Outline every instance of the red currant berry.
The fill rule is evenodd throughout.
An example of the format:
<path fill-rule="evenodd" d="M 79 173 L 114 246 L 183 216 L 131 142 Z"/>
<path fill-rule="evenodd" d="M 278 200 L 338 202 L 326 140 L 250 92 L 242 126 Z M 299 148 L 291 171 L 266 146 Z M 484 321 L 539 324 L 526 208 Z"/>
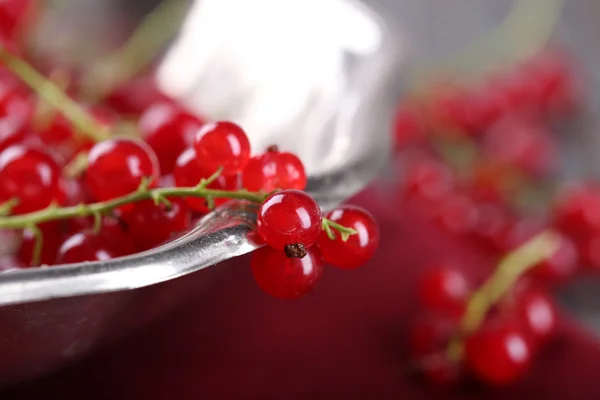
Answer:
<path fill-rule="evenodd" d="M 58 183 L 61 172 L 59 166 L 52 157 L 42 151 L 20 145 L 16 145 L 7 148 L 0 153 L 0 202 L 4 202 L 16 197 L 20 201 L 11 211 L 16 214 L 25 213 L 42 209 L 50 205 L 52 201 L 58 197 Z"/>
<path fill-rule="evenodd" d="M 447 347 L 449 342 L 458 329 L 457 322 L 447 316 L 435 314 L 426 314 L 421 316 L 411 324 L 409 331 L 409 349 L 412 360 L 428 381 L 438 386 L 446 387 L 455 385 L 460 379 L 461 371 L 458 364 L 448 359 L 447 354 Z"/>
<path fill-rule="evenodd" d="M 465 344 L 465 363 L 479 379 L 486 383 L 499 386 L 511 384 L 524 375 L 531 364 L 532 352 L 531 346 L 527 339 L 526 333 L 515 324 L 504 321 L 494 321 L 495 323 L 486 324 L 466 339 Z"/>
<path fill-rule="evenodd" d="M 9 116 L 29 121 L 33 115 L 35 106 L 34 103 L 29 94 L 20 84 L 12 81 L 0 82 L 0 117 Z"/>
<path fill-rule="evenodd" d="M 241 171 L 249 161 L 250 157 L 250 144 L 246 133 L 236 124 L 229 122 L 218 122 L 214 123 L 207 123 L 199 130 L 196 136 L 194 146 L 196 153 L 198 162 L 203 171 L 210 173 L 216 172 L 219 167 L 223 168 L 222 174 L 226 176 L 235 174 Z"/>
<path fill-rule="evenodd" d="M 454 233 L 459 234 L 467 233 L 473 230 L 477 222 L 477 210 L 475 205 L 468 197 L 461 194 L 452 194 L 447 197 L 436 212 L 436 218 L 442 228 Z"/>
<path fill-rule="evenodd" d="M 67 238 L 61 245 L 58 254 L 58 262 L 62 264 L 67 264 L 88 261 L 103 261 L 125 255 L 117 247 L 102 235 L 98 235 L 88 232 L 79 232 Z"/>
<path fill-rule="evenodd" d="M 277 250 L 284 251 L 286 245 L 300 244 L 307 248 L 314 244 L 322 230 L 322 213 L 317 203 L 306 193 L 296 190 L 283 190 L 268 197 L 259 209 L 257 219 L 257 229 L 259 234 L 266 243 Z"/>
<path fill-rule="evenodd" d="M 153 201 L 149 200 L 134 203 L 132 208 L 124 212 L 122 217 L 129 229 L 130 236 L 139 252 L 156 246 L 170 238 L 173 234 L 181 232 L 187 229 L 191 226 L 191 216 L 185 202 L 181 199 L 170 199 L 171 206 L 169 207 L 163 204 L 156 206 Z"/>
<path fill-rule="evenodd" d="M 320 235 L 318 241 L 319 250 L 324 261 L 330 264 L 338 267 L 347 269 L 359 267 L 369 260 L 374 254 L 379 244 L 379 230 L 376 222 L 372 215 L 364 209 L 356 206 L 345 205 L 337 208 L 327 214 L 327 218 L 343 226 L 357 230 L 357 234 L 351 235 L 345 243 L 341 237 L 340 233 L 334 230 L 335 239 L 330 239 L 324 231 Z"/>
<path fill-rule="evenodd" d="M 436 200 L 442 198 L 452 190 L 454 183 L 454 178 L 450 169 L 442 163 L 435 160 L 423 159 L 416 162 L 410 163 L 406 169 L 404 179 L 404 188 L 408 195 L 431 200 Z"/>
<path fill-rule="evenodd" d="M 251 267 L 254 278 L 260 288 L 275 298 L 286 299 L 290 299 L 297 298 L 313 290 L 316 283 L 322 272 L 322 264 L 318 255 L 314 249 L 307 249 L 306 255 L 302 258 L 289 258 L 281 251 L 266 246 L 256 251 L 252 254 Z"/>
<path fill-rule="evenodd" d="M 460 271 L 453 267 L 445 265 L 439 265 L 431 268 L 422 276 L 418 290 L 419 300 L 427 309 L 446 312 L 454 316 L 460 317 L 464 311 L 470 294 L 470 287 L 465 277 Z"/>
<path fill-rule="evenodd" d="M 268 151 L 261 155 L 251 158 L 243 170 L 242 179 L 242 186 L 246 189 L 252 191 L 259 191 L 270 192 L 277 189 L 291 189 L 304 190 L 307 182 L 305 170 L 303 165 L 299 158 L 292 154 L 286 152 Z"/>
<path fill-rule="evenodd" d="M 560 235 L 558 247 L 556 251 L 547 259 L 535 267 L 531 272 L 534 277 L 547 284 L 558 284 L 564 282 L 573 276 L 577 272 L 579 261 L 579 252 L 576 245 L 571 239 L 564 235 Z"/>
<path fill-rule="evenodd" d="M 106 103 L 119 114 L 123 115 L 136 116 L 141 114 L 154 104 L 162 102 L 168 102 L 172 100 L 158 89 L 153 74 L 147 74 L 138 77 L 120 86 L 107 96 Z"/>
<path fill-rule="evenodd" d="M 0 34 L 6 37 L 13 37 L 20 26 L 25 23 L 28 16 L 33 10 L 37 2 L 34 0 L 3 0 L 0 4 Z"/>
<path fill-rule="evenodd" d="M 0 118 L 0 152 L 4 150 L 8 147 L 14 145 L 19 144 L 23 142 L 26 136 L 26 121 L 20 118 L 11 116 L 7 116 Z"/>
<path fill-rule="evenodd" d="M 194 148 L 187 148 L 178 158 L 176 162 L 173 175 L 176 187 L 195 187 L 203 178 L 207 178 L 211 175 L 202 170 L 196 161 L 196 154 Z M 226 190 L 233 190 L 238 189 L 238 175 L 227 176 L 220 176 L 207 187 L 211 189 Z M 194 211 L 205 213 L 210 211 L 206 204 L 206 200 L 202 198 L 190 197 L 185 199 Z M 227 199 L 215 199 L 215 204 L 218 206 L 227 202 Z"/>
<path fill-rule="evenodd" d="M 163 102 L 149 107 L 141 116 L 138 122 L 138 127 L 141 134 L 144 139 L 156 153 L 160 164 L 161 173 L 168 174 L 172 172 L 177 158 L 187 147 L 193 144 L 196 133 L 202 125 L 202 121 L 197 117 L 187 112 L 171 103 Z"/>
<path fill-rule="evenodd" d="M 153 183 L 157 185 L 159 174 L 159 165 L 153 150 L 142 141 L 127 139 L 112 139 L 97 144 L 89 151 L 88 164 L 86 172 L 86 182 L 89 189 L 94 198 L 99 201 L 104 201 L 128 194 L 136 190 L 144 178 L 151 179 Z"/>
<path fill-rule="evenodd" d="M 508 166 L 516 166 L 533 175 L 544 175 L 552 171 L 557 164 L 558 156 L 558 148 L 552 136 L 540 123 L 522 118 L 513 117 L 504 119 L 495 124 L 487 130 L 482 145 L 483 152 L 492 160 Z"/>
<path fill-rule="evenodd" d="M 529 344 L 543 345 L 547 343 L 552 339 L 556 332 L 558 318 L 556 306 L 553 301 L 547 294 L 542 291 L 533 289 L 527 289 L 518 294 L 512 299 L 510 307 L 504 310 L 508 315 L 516 320 L 529 335 Z"/>
<path fill-rule="evenodd" d="M 59 222 L 55 221 L 51 221 L 49 222 L 43 223 L 38 226 L 43 236 L 42 248 L 40 260 L 39 259 L 41 265 L 50 265 L 55 264 L 58 250 L 62 241 L 62 236 Z M 31 229 L 23 229 L 22 234 L 21 243 L 17 253 L 17 259 L 26 266 L 38 266 L 33 264 L 33 258 L 34 248 L 36 241 L 36 237 L 34 233 Z"/>
<path fill-rule="evenodd" d="M 425 127 L 418 108 L 413 106 L 402 106 L 397 110 L 394 122 L 395 145 L 397 150 L 423 140 L 426 135 Z"/>
<path fill-rule="evenodd" d="M 8 271 L 10 270 L 26 268 L 26 266 L 21 262 L 19 260 L 12 256 L 1 256 L 0 259 L 0 272 Z"/>
<path fill-rule="evenodd" d="M 589 184 L 585 184 L 577 187 L 572 187 L 565 190 L 559 195 L 557 203 L 554 210 L 555 225 L 568 235 L 572 237 L 577 241 L 587 238 L 595 233 L 600 231 L 600 188 L 595 185 Z"/>

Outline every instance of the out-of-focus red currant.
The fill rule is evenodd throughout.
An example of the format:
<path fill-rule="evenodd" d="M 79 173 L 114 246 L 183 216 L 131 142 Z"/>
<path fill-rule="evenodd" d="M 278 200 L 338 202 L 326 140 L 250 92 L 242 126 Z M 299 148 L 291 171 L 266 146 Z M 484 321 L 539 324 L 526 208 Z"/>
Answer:
<path fill-rule="evenodd" d="M 403 105 L 397 110 L 394 121 L 394 135 L 395 145 L 397 149 L 416 143 L 425 139 L 426 133 L 425 123 L 422 121 L 423 117 L 416 106 L 408 105 Z"/>
<path fill-rule="evenodd" d="M 526 333 L 516 323 L 499 320 L 484 325 L 465 340 L 465 363 L 476 376 L 482 381 L 489 384 L 499 386 L 511 384 L 523 376 L 527 371 L 531 363 L 532 353 L 531 345 L 528 341 Z"/>
<path fill-rule="evenodd" d="M 110 93 L 105 100 L 107 104 L 118 113 L 122 115 L 137 116 L 141 114 L 152 105 L 158 103 L 172 101 L 169 97 L 160 91 L 156 84 L 154 74 L 145 74 L 134 79 L 120 86 Z"/>
<path fill-rule="evenodd" d="M 452 190 L 454 182 L 454 178 L 450 169 L 442 163 L 431 159 L 422 159 L 415 162 L 411 162 L 407 166 L 403 180 L 404 182 L 403 186 L 405 191 L 410 195 L 422 198 L 435 200 L 444 197 Z"/>
<path fill-rule="evenodd" d="M 34 112 L 35 107 L 34 102 L 29 94 L 18 82 L 10 81 L 0 82 L 0 117 L 9 116 L 15 118 L 19 118 L 27 121 L 30 120 Z"/>
<path fill-rule="evenodd" d="M 557 250 L 547 259 L 532 269 L 532 276 L 541 281 L 547 284 L 557 284 L 565 282 L 577 272 L 579 261 L 579 252 L 577 247 L 573 240 L 566 236 L 561 234 L 559 237 L 559 242 Z"/>
<path fill-rule="evenodd" d="M 193 144 L 195 136 L 197 132 L 203 123 L 198 117 L 189 113 L 170 102 L 163 102 L 149 107 L 140 117 L 138 124 L 138 128 L 142 136 L 145 140 L 155 152 L 158 158 L 160 165 L 161 173 L 166 174 L 171 173 L 178 157 L 184 150 Z"/>
<path fill-rule="evenodd" d="M 160 173 L 158 162 L 152 149 L 142 141 L 130 139 L 111 139 L 97 144 L 90 150 L 88 158 L 88 166 L 86 172 L 86 183 L 91 193 L 96 200 L 101 201 L 107 200 L 128 194 L 136 190 L 144 178 L 152 180 L 153 184 L 157 184 Z"/>
<path fill-rule="evenodd" d="M 102 235 L 98 235 L 90 232 L 79 232 L 67 238 L 60 246 L 58 254 L 58 263 L 65 264 L 89 261 L 103 261 L 118 257 L 123 255 L 118 247 L 117 247 Z"/>
<path fill-rule="evenodd" d="M 51 221 L 37 225 L 43 236 L 43 240 L 40 261 L 40 265 L 53 265 L 56 261 L 57 253 L 63 238 L 61 231 L 60 224 L 58 221 Z M 38 266 L 36 265 L 32 265 L 34 248 L 36 240 L 34 232 L 30 229 L 27 228 L 22 231 L 22 237 L 20 246 L 17 252 L 17 258 L 27 267 Z"/>
<path fill-rule="evenodd" d="M 7 116 L 0 118 L 0 152 L 4 150 L 8 147 L 14 145 L 19 144 L 23 142 L 26 136 L 26 121 L 22 118 L 10 116 Z"/>
<path fill-rule="evenodd" d="M 266 243 L 277 250 L 284 251 L 286 245 L 302 245 L 307 248 L 314 244 L 322 230 L 322 214 L 317 202 L 304 192 L 296 190 L 283 190 L 268 197 L 259 209 L 257 219 L 257 229 L 259 234 Z"/>
<path fill-rule="evenodd" d="M 58 183 L 61 171 L 58 165 L 52 157 L 42 151 L 20 145 L 16 145 L 7 148 L 0 153 L 0 202 L 4 202 L 17 197 L 20 201 L 11 211 L 16 214 L 25 213 L 42 209 L 48 206 L 58 195 Z"/>
<path fill-rule="evenodd" d="M 251 264 L 252 272 L 255 280 L 260 288 L 275 298 L 286 299 L 292 299 L 297 298 L 313 290 L 316 283 L 322 272 L 322 264 L 318 255 L 315 249 L 308 249 L 306 255 L 302 258 L 289 258 L 282 251 L 266 246 L 252 253 Z"/>
<path fill-rule="evenodd" d="M 19 260 L 13 256 L 1 256 L 0 259 L 0 272 L 8 271 L 10 270 L 26 268 L 26 266 Z"/>
<path fill-rule="evenodd" d="M 517 293 L 511 300 L 510 306 L 504 310 L 509 318 L 514 318 L 529 335 L 528 341 L 534 349 L 544 345 L 552 339 L 556 332 L 558 318 L 556 306 L 551 298 L 541 290 L 530 288 Z"/>
<path fill-rule="evenodd" d="M 526 172 L 537 176 L 549 173 L 556 167 L 559 154 L 557 144 L 550 133 L 539 123 L 532 120 L 518 117 L 512 117 L 500 120 L 486 131 L 482 145 L 482 151 L 491 159 L 503 164 L 520 168 Z"/>
<path fill-rule="evenodd" d="M 445 312 L 454 316 L 460 317 L 464 311 L 470 294 L 470 287 L 463 273 L 454 267 L 441 264 L 443 265 L 436 265 L 427 270 L 421 278 L 418 290 L 419 299 L 423 306 L 428 309 Z"/>
<path fill-rule="evenodd" d="M 441 203 L 436 213 L 437 220 L 441 226 L 451 232 L 459 234 L 467 233 L 473 230 L 477 222 L 477 211 L 476 207 L 468 197 L 461 194 L 451 194 Z"/>
<path fill-rule="evenodd" d="M 198 163 L 202 170 L 212 173 L 216 171 L 219 167 L 223 168 L 222 174 L 226 176 L 235 174 L 242 171 L 250 159 L 250 145 L 249 140 L 245 132 L 237 125 L 231 122 L 223 122 L 207 123 L 197 132 L 194 145 Z"/>
<path fill-rule="evenodd" d="M 340 233 L 332 229 L 336 239 L 330 239 L 324 231 L 320 235 L 318 241 L 319 250 L 324 261 L 332 265 L 342 268 L 349 269 L 359 267 L 369 260 L 374 254 L 379 244 L 379 230 L 376 222 L 372 215 L 367 211 L 360 207 L 348 205 L 344 205 L 333 210 L 327 214 L 327 218 L 345 227 L 355 229 L 357 233 L 349 237 L 347 241 L 343 241 Z"/>
<path fill-rule="evenodd" d="M 554 213 L 555 225 L 568 235 L 572 237 L 577 241 L 587 238 L 596 232 L 600 232 L 600 189 L 597 185 L 589 184 L 584 184 L 574 187 L 566 188 L 559 194 L 557 203 L 555 204 Z"/>
<path fill-rule="evenodd" d="M 29 14 L 33 11 L 37 1 L 33 0 L 3 0 L 0 4 L 0 34 L 6 37 L 13 37 L 21 26 L 25 23 L 28 18 Z"/>
<path fill-rule="evenodd" d="M 303 164 L 298 157 L 288 152 L 268 151 L 265 153 L 251 158 L 243 170 L 242 179 L 242 186 L 246 189 L 252 191 L 259 191 L 270 192 L 277 189 L 291 189 L 304 190 L 306 186 L 307 180 Z"/>
<path fill-rule="evenodd" d="M 460 380 L 461 372 L 459 364 L 451 361 L 447 355 L 447 347 L 449 342 L 459 329 L 455 320 L 443 314 L 429 313 L 421 316 L 412 322 L 409 329 L 409 351 L 413 362 L 428 381 L 438 386 L 446 387 L 455 385 Z"/>
<path fill-rule="evenodd" d="M 174 234 L 181 232 L 187 229 L 191 226 L 191 216 L 187 205 L 183 199 L 174 198 L 169 200 L 172 206 L 168 207 L 163 204 L 159 205 L 155 205 L 153 201 L 149 200 L 134 203 L 131 209 L 123 212 L 123 218 L 129 229 L 130 237 L 135 244 L 137 249 L 141 251 L 154 247 L 165 241 Z"/>
<path fill-rule="evenodd" d="M 194 187 L 204 178 L 208 178 L 210 174 L 202 170 L 196 161 L 196 154 L 194 148 L 188 148 L 177 159 L 173 173 L 176 187 Z M 212 183 L 207 187 L 211 189 L 224 190 L 234 190 L 239 188 L 238 175 L 226 176 L 221 175 Z M 195 211 L 203 213 L 210 211 L 206 204 L 206 200 L 202 198 L 191 197 L 187 197 L 186 200 L 191 208 Z M 215 205 L 219 206 L 227 202 L 227 199 L 215 199 Z"/>

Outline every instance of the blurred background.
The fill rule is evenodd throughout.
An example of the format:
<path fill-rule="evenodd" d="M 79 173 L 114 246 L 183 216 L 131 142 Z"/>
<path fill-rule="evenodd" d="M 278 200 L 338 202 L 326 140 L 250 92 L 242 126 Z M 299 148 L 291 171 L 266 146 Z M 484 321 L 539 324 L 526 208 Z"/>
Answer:
<path fill-rule="evenodd" d="M 600 397 L 600 386 L 593 366 L 600 362 L 598 273 L 600 266 L 600 190 L 593 179 L 600 173 L 597 75 L 600 71 L 599 27 L 600 3 L 593 0 L 372 0 L 268 1 L 202 0 L 191 9 L 187 1 L 49 0 L 36 25 L 32 48 L 43 71 L 46 60 L 66 71 L 91 71 L 81 83 L 87 93 L 108 95 L 118 107 L 133 109 L 146 92 L 125 100 L 118 96 L 120 85 L 148 75 L 159 88 L 205 118 L 231 118 L 247 126 L 257 149 L 274 142 L 301 155 L 318 191 L 327 190 L 322 178 L 344 171 L 353 176 L 326 181 L 343 195 L 358 191 L 357 176 L 378 176 L 349 201 L 367 207 L 379 221 L 381 233 L 380 251 L 367 265 L 351 272 L 328 268 L 314 293 L 293 303 L 271 299 L 254 287 L 246 256 L 198 273 L 197 281 L 208 282 L 179 304 L 168 307 L 166 316 L 125 339 L 55 373 L 8 388 L 1 398 L 176 398 L 373 398 L 522 398 L 526 397 L 591 399 Z M 473 291 L 492 275 L 498 261 L 547 228 L 560 233 L 560 253 L 525 277 L 523 285 L 542 291 L 557 310 L 552 343 L 537 355 L 528 373 L 506 389 L 476 384 L 439 389 L 441 379 L 419 376 L 414 354 L 414 320 L 432 309 L 423 280 L 440 269 L 457 271 Z M 141 65 L 133 59 L 124 75 L 108 57 L 145 23 L 156 8 L 164 11 L 142 38 Z M 292 29 L 258 29 L 282 21 Z M 199 19 L 207 24 L 206 30 L 196 29 Z"/>

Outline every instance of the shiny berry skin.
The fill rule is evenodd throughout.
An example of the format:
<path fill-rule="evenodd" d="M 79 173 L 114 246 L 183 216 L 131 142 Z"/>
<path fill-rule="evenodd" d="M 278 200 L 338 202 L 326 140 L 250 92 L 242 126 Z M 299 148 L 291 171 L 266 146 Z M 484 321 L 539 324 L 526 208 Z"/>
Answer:
<path fill-rule="evenodd" d="M 566 189 L 558 196 L 558 200 L 554 208 L 554 222 L 557 227 L 577 241 L 586 239 L 600 231 L 600 189 L 597 185 L 588 183 Z"/>
<path fill-rule="evenodd" d="M 557 309 L 552 299 L 544 292 L 538 289 L 527 289 L 515 295 L 509 308 L 504 310 L 509 318 L 515 318 L 517 322 L 530 337 L 528 341 L 536 348 L 545 345 L 554 337 L 557 327 L 558 316 Z"/>
<path fill-rule="evenodd" d="M 117 246 L 102 235 L 97 235 L 90 232 L 79 232 L 67 238 L 61 245 L 58 252 L 57 262 L 63 264 L 67 264 L 88 261 L 103 261 L 122 256 L 124 255 Z"/>
<path fill-rule="evenodd" d="M 250 158 L 250 145 L 249 140 L 245 132 L 237 125 L 231 122 L 206 123 L 198 132 L 195 139 L 194 146 L 196 152 L 197 160 L 202 170 L 211 174 L 215 172 L 219 167 L 223 167 L 222 174 L 226 176 L 235 174 L 241 171 L 246 165 Z"/>
<path fill-rule="evenodd" d="M 155 152 L 160 164 L 160 169 L 162 174 L 168 174 L 172 172 L 176 161 L 178 157 L 185 149 L 193 144 L 195 136 L 197 132 L 203 123 L 199 118 L 185 111 L 172 103 L 163 102 L 149 107 L 140 117 L 138 124 L 138 128 L 143 138 Z"/>
<path fill-rule="evenodd" d="M 40 265 L 51 265 L 56 263 L 57 252 L 62 242 L 63 238 L 61 230 L 61 224 L 57 221 L 49 221 L 38 226 L 43 235 L 43 240 L 40 261 Z M 16 255 L 19 261 L 27 267 L 34 267 L 39 265 L 33 265 L 33 254 L 35 243 L 35 236 L 33 231 L 29 229 L 24 229 L 22 232 L 21 243 Z"/>
<path fill-rule="evenodd" d="M 579 264 L 579 251 L 574 241 L 565 235 L 561 234 L 558 238 L 559 241 L 557 250 L 547 259 L 536 266 L 531 271 L 531 275 L 540 281 L 549 284 L 558 284 L 563 283 L 573 276 L 577 272 Z"/>
<path fill-rule="evenodd" d="M 169 200 L 172 206 L 170 208 L 163 204 L 156 206 L 152 200 L 147 200 L 135 203 L 132 208 L 124 211 L 122 217 L 128 227 L 131 239 L 139 251 L 142 251 L 156 246 L 168 239 L 174 234 L 181 232 L 187 229 L 191 226 L 191 216 L 187 205 L 183 199 L 174 198 Z"/>
<path fill-rule="evenodd" d="M 151 179 L 153 183 L 157 184 L 160 170 L 156 156 L 151 148 L 142 141 L 129 139 L 111 139 L 97 144 L 90 150 L 88 158 L 88 166 L 86 172 L 86 183 L 93 197 L 98 201 L 104 201 L 128 194 L 136 190 L 144 178 Z"/>
<path fill-rule="evenodd" d="M 373 216 L 367 211 L 360 207 L 348 205 L 344 205 L 333 210 L 327 214 L 327 218 L 346 227 L 354 229 L 359 233 L 350 236 L 346 242 L 342 241 L 340 233 L 334 230 L 335 239 L 331 240 L 323 230 L 320 235 L 318 241 L 318 246 L 322 257 L 325 262 L 340 268 L 347 269 L 357 268 L 372 258 L 379 245 L 379 230 L 376 222 Z"/>
<path fill-rule="evenodd" d="M 292 299 L 297 298 L 313 290 L 314 287 L 322 272 L 322 263 L 315 249 L 307 249 L 307 254 L 302 258 L 289 258 L 281 251 L 266 246 L 252 253 L 251 263 L 251 267 L 254 278 L 259 287 L 272 296 L 281 299 Z"/>
<path fill-rule="evenodd" d="M 0 152 L 4 150 L 8 147 L 14 145 L 19 144 L 23 142 L 26 136 L 26 129 L 27 125 L 25 120 L 21 118 L 12 116 L 11 115 L 0 118 Z"/>
<path fill-rule="evenodd" d="M 420 302 L 426 309 L 444 312 L 454 316 L 460 317 L 464 311 L 470 294 L 470 286 L 462 272 L 452 266 L 442 264 L 431 267 L 422 275 L 418 288 L 418 294 Z"/>
<path fill-rule="evenodd" d="M 266 243 L 277 250 L 283 251 L 286 245 L 302 244 L 306 249 L 314 244 L 317 240 L 322 230 L 322 214 L 318 204 L 306 193 L 296 190 L 284 190 L 273 194 L 266 199 L 259 209 L 257 217 L 257 229 L 259 234 Z"/>
<path fill-rule="evenodd" d="M 251 158 L 243 170 L 242 177 L 242 186 L 246 189 L 252 191 L 257 191 L 270 192 L 277 189 L 291 189 L 304 190 L 306 186 L 307 180 L 304 166 L 298 157 L 291 153 L 274 151 L 268 151 L 265 153 Z"/>
<path fill-rule="evenodd" d="M 211 175 L 205 172 L 201 169 L 196 161 L 196 154 L 194 148 L 188 148 L 178 157 L 175 165 L 173 174 L 176 187 L 191 187 L 196 186 L 203 178 L 207 178 Z M 220 176 L 212 183 L 207 187 L 211 189 L 226 190 L 237 190 L 239 186 L 237 174 L 230 176 Z M 189 206 L 195 211 L 203 213 L 210 211 L 206 205 L 206 200 L 202 198 L 191 197 L 187 197 L 186 200 Z M 227 199 L 215 199 L 215 205 L 218 206 L 227 202 Z"/>
<path fill-rule="evenodd" d="M 511 384 L 520 378 L 527 372 L 532 360 L 532 349 L 526 334 L 517 324 L 501 320 L 487 323 L 465 340 L 465 363 L 478 379 L 491 385 L 500 386 Z"/>
<path fill-rule="evenodd" d="M 53 200 L 57 198 L 59 189 L 58 185 L 61 171 L 55 160 L 48 154 L 40 150 L 20 145 L 15 145 L 8 148 L 0 153 L 0 203 L 18 197 L 19 203 L 11 210 L 15 214 L 26 213 L 42 209 L 50 205 Z"/>
<path fill-rule="evenodd" d="M 429 382 L 442 387 L 454 386 L 459 380 L 461 375 L 460 365 L 448 359 L 446 351 L 449 342 L 458 329 L 457 321 L 443 314 L 431 313 L 421 314 L 420 316 L 410 324 L 408 342 L 411 359 L 420 372 Z"/>

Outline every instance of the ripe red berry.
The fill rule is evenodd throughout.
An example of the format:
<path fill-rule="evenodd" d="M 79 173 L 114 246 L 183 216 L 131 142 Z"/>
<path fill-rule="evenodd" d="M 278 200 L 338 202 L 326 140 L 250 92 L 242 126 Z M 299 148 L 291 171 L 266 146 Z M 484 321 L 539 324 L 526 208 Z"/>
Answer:
<path fill-rule="evenodd" d="M 168 174 L 172 172 L 176 161 L 179 155 L 187 148 L 193 144 L 196 133 L 202 125 L 202 121 L 197 117 L 187 112 L 181 108 L 169 102 L 161 102 L 150 107 L 141 115 L 138 124 L 138 128 L 143 138 L 155 152 L 160 164 L 160 169 L 162 174 Z"/>
<path fill-rule="evenodd" d="M 374 254 L 379 244 L 379 230 L 376 222 L 372 215 L 364 209 L 356 206 L 345 205 L 337 208 L 327 214 L 327 218 L 345 227 L 355 229 L 358 234 L 351 235 L 345 243 L 341 237 L 340 233 L 334 230 L 335 239 L 330 239 L 324 231 L 320 235 L 318 241 L 319 250 L 324 261 L 330 264 L 338 267 L 347 269 L 359 267 L 369 260 Z"/>
<path fill-rule="evenodd" d="M 39 261 L 41 265 L 50 265 L 55 264 L 58 250 L 62 242 L 63 238 L 61 231 L 60 223 L 57 221 L 50 221 L 39 225 L 38 226 L 43 236 L 42 249 Z M 36 237 L 33 231 L 27 228 L 22 231 L 21 243 L 17 252 L 17 259 L 27 267 L 34 267 L 39 265 L 33 265 L 33 258 L 34 248 L 36 241 Z"/>
<path fill-rule="evenodd" d="M 277 250 L 284 251 L 286 245 L 300 244 L 307 248 L 314 244 L 322 230 L 322 213 L 317 203 L 306 193 L 296 190 L 284 190 L 273 194 L 267 198 L 258 211 L 257 222 L 258 233 L 266 243 Z"/>
<path fill-rule="evenodd" d="M 314 249 L 308 249 L 306 255 L 302 258 L 289 258 L 282 251 L 266 246 L 252 253 L 251 265 L 253 276 L 259 287 L 272 296 L 281 299 L 292 299 L 297 298 L 313 290 L 316 283 L 322 272 L 322 264 L 318 255 Z"/>
<path fill-rule="evenodd" d="M 187 148 L 177 159 L 173 174 L 176 187 L 194 187 L 204 178 L 208 178 L 210 174 L 202 170 L 196 161 L 196 154 L 194 148 Z M 226 190 L 234 190 L 239 187 L 237 175 L 225 176 L 221 175 L 212 183 L 207 187 L 211 189 Z M 202 198 L 188 197 L 186 200 L 189 206 L 195 211 L 203 213 L 210 211 L 206 204 L 206 200 Z M 218 206 L 223 204 L 229 200 L 225 199 L 215 199 L 215 205 Z"/>
<path fill-rule="evenodd" d="M 577 241 L 588 238 L 596 232 L 600 232 L 600 188 L 596 185 L 587 183 L 574 187 L 567 188 L 560 193 L 554 209 L 554 220 L 557 227 Z"/>
<path fill-rule="evenodd" d="M 274 151 L 268 151 L 265 153 L 251 158 L 243 170 L 242 179 L 242 186 L 246 189 L 252 191 L 259 191 L 270 192 L 277 189 L 291 189 L 304 190 L 307 182 L 306 175 L 303 164 L 298 157 L 290 153 Z"/>
<path fill-rule="evenodd" d="M 112 139 L 97 144 L 90 150 L 88 158 L 88 166 L 86 172 L 86 183 L 91 193 L 96 200 L 103 201 L 125 195 L 136 190 L 144 178 L 150 179 L 153 183 L 157 184 L 160 170 L 156 156 L 153 151 L 148 145 L 141 141 L 129 139 Z"/>
<path fill-rule="evenodd" d="M 516 324 L 505 321 L 496 321 L 486 324 L 466 339 L 465 344 L 465 363 L 479 379 L 486 383 L 498 386 L 511 384 L 523 376 L 531 365 L 532 351 L 531 346 L 527 339 L 526 333 Z"/>
<path fill-rule="evenodd" d="M 79 232 L 67 238 L 61 245 L 58 254 L 58 263 L 65 264 L 89 261 L 104 261 L 124 255 L 120 249 L 102 235 L 97 235 L 90 232 Z"/>
<path fill-rule="evenodd" d="M 546 344 L 552 339 L 556 332 L 558 318 L 556 306 L 551 298 L 543 291 L 529 288 L 515 295 L 510 301 L 510 305 L 503 310 L 509 318 L 514 318 L 516 322 L 520 324 L 524 331 L 529 335 L 528 342 L 534 347 L 542 346 Z"/>
<path fill-rule="evenodd" d="M 0 34 L 5 37 L 13 37 L 17 32 L 19 27 L 25 23 L 29 13 L 33 11 L 37 2 L 34 0 L 3 0 L 0 4 Z"/>
<path fill-rule="evenodd" d="M 29 121 L 34 113 L 35 105 L 29 93 L 17 82 L 10 80 L 5 81 L 0 81 L 0 117 L 9 116 Z"/>
<path fill-rule="evenodd" d="M 194 146 L 196 153 L 198 163 L 203 170 L 209 173 L 215 172 L 219 167 L 223 168 L 222 174 L 226 176 L 235 174 L 241 171 L 249 161 L 250 157 L 250 144 L 246 133 L 237 125 L 231 122 L 218 122 L 214 123 L 207 123 L 199 130 L 196 136 Z"/>
<path fill-rule="evenodd" d="M 403 105 L 396 112 L 394 123 L 394 136 L 396 149 L 400 149 L 406 146 L 411 145 L 424 139 L 426 134 L 424 123 L 417 107 L 408 105 L 409 106 Z"/>
<path fill-rule="evenodd" d="M 187 229 L 191 226 L 191 216 L 188 207 L 182 199 L 170 199 L 171 208 L 163 204 L 156 206 L 153 201 L 149 200 L 134 203 L 132 208 L 123 212 L 122 218 L 128 226 L 131 239 L 139 251 L 142 251 L 156 246 L 168 239 L 174 234 L 181 232 Z"/>
<path fill-rule="evenodd" d="M 14 145 L 22 143 L 26 136 L 26 121 L 21 118 L 8 115 L 0 118 L 0 152 L 4 150 L 8 147 Z"/>
<path fill-rule="evenodd" d="M 118 87 L 108 95 L 105 101 L 109 106 L 121 115 L 136 116 L 140 115 L 153 104 L 172 101 L 169 97 L 160 91 L 156 84 L 153 73 L 149 73 L 135 78 Z"/>
<path fill-rule="evenodd" d="M 461 194 L 449 194 L 440 205 L 438 209 L 435 213 L 437 222 L 439 223 L 441 227 L 451 232 L 458 234 L 462 234 L 470 232 L 475 228 L 477 221 L 477 210 L 475 205 L 468 197 Z"/>
<path fill-rule="evenodd" d="M 409 330 L 409 350 L 412 361 L 428 381 L 438 386 L 446 387 L 455 385 L 459 381 L 461 374 L 461 370 L 459 364 L 450 360 L 447 355 L 447 347 L 449 342 L 456 333 L 458 329 L 456 321 L 449 317 L 442 314 L 421 314 L 418 319 L 412 321 Z"/>
<path fill-rule="evenodd" d="M 39 150 L 20 145 L 15 145 L 8 148 L 0 153 L 0 202 L 4 202 L 17 197 L 20 201 L 11 211 L 16 214 L 25 213 L 42 209 L 48 206 L 58 196 L 58 183 L 61 171 L 58 165 L 52 157 L 44 152 Z"/>
<path fill-rule="evenodd" d="M 579 252 L 574 241 L 564 235 L 560 235 L 558 247 L 556 251 L 547 259 L 536 266 L 532 271 L 532 276 L 541 281 L 547 284 L 558 284 L 564 282 L 574 275 L 578 269 L 579 259 Z"/>
<path fill-rule="evenodd" d="M 451 266 L 445 265 L 440 265 L 429 268 L 421 278 L 418 290 L 419 300 L 426 309 L 449 313 L 451 315 L 460 317 L 464 311 L 470 294 L 470 287 L 463 273 Z"/>
<path fill-rule="evenodd" d="M 454 177 L 449 167 L 438 161 L 429 159 L 421 159 L 407 165 L 403 179 L 403 185 L 404 189 L 408 195 L 429 200 L 437 200 L 443 197 L 452 190 L 454 182 Z"/>

